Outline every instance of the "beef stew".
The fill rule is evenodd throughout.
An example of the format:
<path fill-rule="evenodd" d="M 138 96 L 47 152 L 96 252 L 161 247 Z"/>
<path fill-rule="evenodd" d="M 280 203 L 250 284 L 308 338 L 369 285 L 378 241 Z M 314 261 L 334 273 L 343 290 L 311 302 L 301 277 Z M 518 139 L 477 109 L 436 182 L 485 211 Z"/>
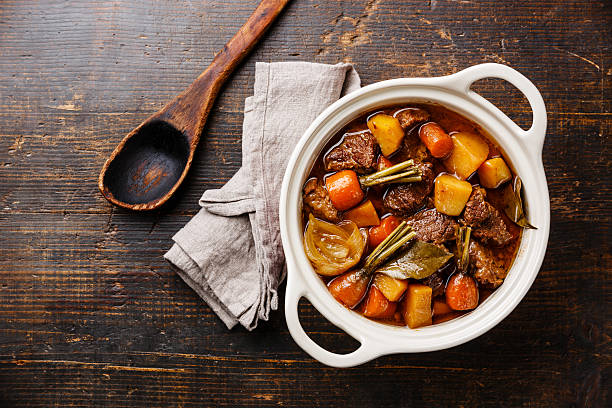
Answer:
<path fill-rule="evenodd" d="M 474 309 L 502 283 L 516 254 L 524 227 L 529 227 L 520 198 L 520 181 L 492 138 L 476 124 L 438 104 L 412 104 L 408 106 L 395 106 L 368 112 L 354 120 L 333 136 L 316 160 L 303 190 L 303 218 L 305 250 L 310 261 L 334 298 L 347 307 L 378 322 L 415 328 L 450 320 Z"/>

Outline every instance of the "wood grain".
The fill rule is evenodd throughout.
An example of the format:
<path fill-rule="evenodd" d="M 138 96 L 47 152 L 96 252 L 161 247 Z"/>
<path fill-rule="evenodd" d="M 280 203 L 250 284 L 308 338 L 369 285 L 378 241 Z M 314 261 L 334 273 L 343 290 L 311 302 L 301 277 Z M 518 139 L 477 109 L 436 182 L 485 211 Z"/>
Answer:
<path fill-rule="evenodd" d="M 608 2 L 550 0 L 538 2 L 492 1 L 337 1 L 294 0 L 258 46 L 231 77 L 210 114 L 191 172 L 167 208 L 148 214 L 136 214 L 112 207 L 100 195 L 95 184 L 100 167 L 122 137 L 192 82 L 251 13 L 258 1 L 94 1 L 86 2 L 44 1 L 3 1 L 0 5 L 0 332 L 0 401 L 3 406 L 290 406 L 609 407 L 611 352 L 610 278 L 610 135 L 612 131 L 612 8 Z M 303 60 L 330 63 L 345 61 L 354 63 L 365 84 L 396 77 L 445 75 L 480 62 L 506 62 L 530 78 L 542 92 L 550 116 L 543 156 L 551 197 L 552 228 L 546 259 L 537 280 L 517 309 L 494 329 L 467 344 L 440 352 L 382 357 L 361 367 L 341 370 L 324 367 L 304 354 L 289 337 L 281 309 L 253 333 L 237 328 L 229 332 L 207 306 L 171 271 L 162 258 L 174 233 L 195 214 L 202 190 L 221 187 L 239 168 L 243 101 L 252 91 L 255 61 Z M 530 109 L 517 90 L 502 81 L 484 80 L 474 86 L 524 127 L 530 123 Z M 301 308 L 302 322 L 322 345 L 344 352 L 355 346 L 305 303 Z"/>
<path fill-rule="evenodd" d="M 137 211 L 157 209 L 169 200 L 179 188 L 191 166 L 205 123 L 220 90 L 234 70 L 249 53 L 277 18 L 289 0 L 262 0 L 253 13 L 238 31 L 215 56 L 210 65 L 196 79 L 189 87 L 125 136 L 113 151 L 101 170 L 98 180 L 98 186 L 103 196 L 111 203 L 124 208 Z"/>

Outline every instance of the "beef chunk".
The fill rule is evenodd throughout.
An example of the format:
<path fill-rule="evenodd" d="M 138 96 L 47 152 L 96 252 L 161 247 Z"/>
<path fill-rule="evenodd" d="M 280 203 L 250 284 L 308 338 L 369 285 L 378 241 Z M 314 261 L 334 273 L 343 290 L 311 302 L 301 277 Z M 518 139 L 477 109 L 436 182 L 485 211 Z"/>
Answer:
<path fill-rule="evenodd" d="M 395 185 L 388 190 L 383 200 L 384 205 L 388 210 L 397 215 L 409 215 L 413 214 L 422 207 L 425 202 L 427 197 L 431 192 L 433 187 L 434 175 L 431 163 L 417 163 L 416 166 L 422 171 L 422 180 L 419 182 L 408 183 Z"/>
<path fill-rule="evenodd" d="M 436 271 L 435 273 L 420 281 L 422 284 L 428 286 L 432 288 L 432 294 L 434 297 L 443 294 L 444 290 L 444 286 L 446 279 L 440 272 L 441 271 Z"/>
<path fill-rule="evenodd" d="M 507 272 L 504 268 L 502 263 L 495 258 L 491 250 L 475 241 L 471 241 L 469 248 L 470 263 L 474 270 L 474 277 L 481 286 L 494 289 L 502 284 Z"/>
<path fill-rule="evenodd" d="M 324 219 L 335 223 L 339 222 L 341 218 L 339 211 L 334 207 L 330 199 L 327 191 L 320 182 L 315 178 L 311 178 L 305 185 L 303 192 L 303 201 L 305 209 L 318 218 Z"/>
<path fill-rule="evenodd" d="M 401 125 L 407 133 L 404 138 L 401 155 L 405 157 L 413 159 L 417 161 L 431 161 L 431 156 L 425 145 L 421 141 L 418 135 L 418 128 L 417 124 L 426 122 L 430 120 L 430 115 L 426 110 L 415 108 L 406 108 L 395 113 L 395 117 L 399 120 Z"/>
<path fill-rule="evenodd" d="M 324 158 L 324 163 L 326 171 L 335 171 L 347 169 L 352 169 L 359 173 L 367 173 L 375 170 L 377 162 L 378 145 L 374 136 L 368 131 L 351 133 L 345 135 L 341 143 L 330 151 Z"/>
<path fill-rule="evenodd" d="M 401 152 L 402 156 L 417 161 L 425 162 L 426 161 L 430 161 L 432 157 L 429 151 L 426 147 L 422 142 L 418 136 L 418 129 L 409 132 L 405 135 Z"/>
<path fill-rule="evenodd" d="M 448 278 L 456 269 L 454 263 L 448 263 L 448 264 L 426 278 L 419 281 L 423 284 L 431 287 L 433 297 L 435 297 L 444 294 L 445 286 L 446 282 Z"/>
<path fill-rule="evenodd" d="M 476 187 L 473 191 L 466 205 L 463 217 L 466 224 L 474 228 L 473 235 L 482 242 L 486 244 L 492 244 L 498 246 L 504 246 L 513 238 L 506 226 L 499 212 L 490 204 L 485 200 L 486 194 L 486 190 Z"/>
<path fill-rule="evenodd" d="M 396 112 L 394 116 L 399 120 L 400 124 L 404 130 L 410 130 L 414 125 L 430 120 L 430 114 L 425 110 L 417 108 L 407 108 Z"/>
<path fill-rule="evenodd" d="M 490 212 L 488 204 L 485 200 L 486 195 L 486 191 L 481 188 L 475 187 L 472 192 L 465 207 L 464 214 L 464 219 L 467 225 L 474 227 L 476 227 L 486 222 L 490 216 Z"/>
<path fill-rule="evenodd" d="M 458 224 L 453 218 L 438 212 L 435 208 L 419 212 L 408 220 L 408 224 L 411 225 L 417 234 L 417 238 L 422 241 L 438 243 L 438 244 L 449 240 L 455 239 L 456 235 L 456 231 L 455 229 Z"/>

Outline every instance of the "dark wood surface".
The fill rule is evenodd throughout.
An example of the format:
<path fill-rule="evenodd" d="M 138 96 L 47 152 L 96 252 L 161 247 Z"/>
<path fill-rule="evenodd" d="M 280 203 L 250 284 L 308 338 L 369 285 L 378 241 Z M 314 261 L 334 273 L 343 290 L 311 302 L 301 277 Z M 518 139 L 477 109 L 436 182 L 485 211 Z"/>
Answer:
<path fill-rule="evenodd" d="M 612 54 L 612 4 L 600 1 L 328 1 L 294 0 L 255 50 L 230 79 L 212 111 L 191 171 L 176 197 L 164 209 L 148 214 L 132 213 L 110 206 L 97 190 L 96 179 L 103 162 L 124 135 L 191 83 L 253 11 L 257 1 L 5 1 L 0 3 L 0 397 L 1 406 L 299 406 L 602 407 L 610 405 L 611 347 L 610 159 Z M 513 313 L 491 331 L 462 346 L 435 353 L 386 356 L 354 369 L 335 369 L 322 366 L 299 349 L 288 334 L 282 309 L 251 333 L 239 328 L 229 331 L 211 311 L 170 269 L 161 256 L 170 246 L 172 235 L 198 211 L 197 200 L 204 189 L 220 187 L 239 167 L 243 101 L 252 91 L 255 61 L 354 62 L 365 84 L 394 77 L 444 75 L 481 62 L 502 62 L 520 70 L 541 89 L 549 114 L 549 128 L 543 155 L 551 195 L 552 227 L 546 259 L 534 286 Z M 475 87 L 523 125 L 530 122 L 529 109 L 521 95 L 502 81 L 486 80 Z M 302 309 L 302 319 L 315 339 L 337 351 L 354 347 L 307 304 Z"/>
<path fill-rule="evenodd" d="M 123 208 L 137 211 L 158 209 L 169 200 L 182 184 L 192 164 L 205 123 L 216 99 L 226 81 L 272 25 L 290 0 L 261 0 L 258 6 L 245 23 L 215 56 L 212 62 L 189 87 L 134 129 L 119 143 L 103 166 L 98 179 L 98 186 L 101 192 L 111 203 Z"/>

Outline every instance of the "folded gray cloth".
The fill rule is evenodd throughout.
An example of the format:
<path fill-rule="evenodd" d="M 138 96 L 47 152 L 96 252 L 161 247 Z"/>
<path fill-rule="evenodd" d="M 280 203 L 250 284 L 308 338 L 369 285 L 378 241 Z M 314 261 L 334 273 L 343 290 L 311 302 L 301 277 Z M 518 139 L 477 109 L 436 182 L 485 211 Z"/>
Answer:
<path fill-rule="evenodd" d="M 245 99 L 242 146 L 242 167 L 221 189 L 205 191 L 200 201 L 201 209 L 173 238 L 175 243 L 165 256 L 185 282 L 195 290 L 230 328 L 239 323 L 249 330 L 255 328 L 259 319 L 267 320 L 271 309 L 276 310 L 278 306 L 277 287 L 286 274 L 280 235 L 278 213 L 280 189 L 289 156 L 297 142 L 316 116 L 341 96 L 360 87 L 360 77 L 350 64 L 327 65 L 301 62 L 283 62 L 279 63 L 257 63 L 253 96 Z"/>

